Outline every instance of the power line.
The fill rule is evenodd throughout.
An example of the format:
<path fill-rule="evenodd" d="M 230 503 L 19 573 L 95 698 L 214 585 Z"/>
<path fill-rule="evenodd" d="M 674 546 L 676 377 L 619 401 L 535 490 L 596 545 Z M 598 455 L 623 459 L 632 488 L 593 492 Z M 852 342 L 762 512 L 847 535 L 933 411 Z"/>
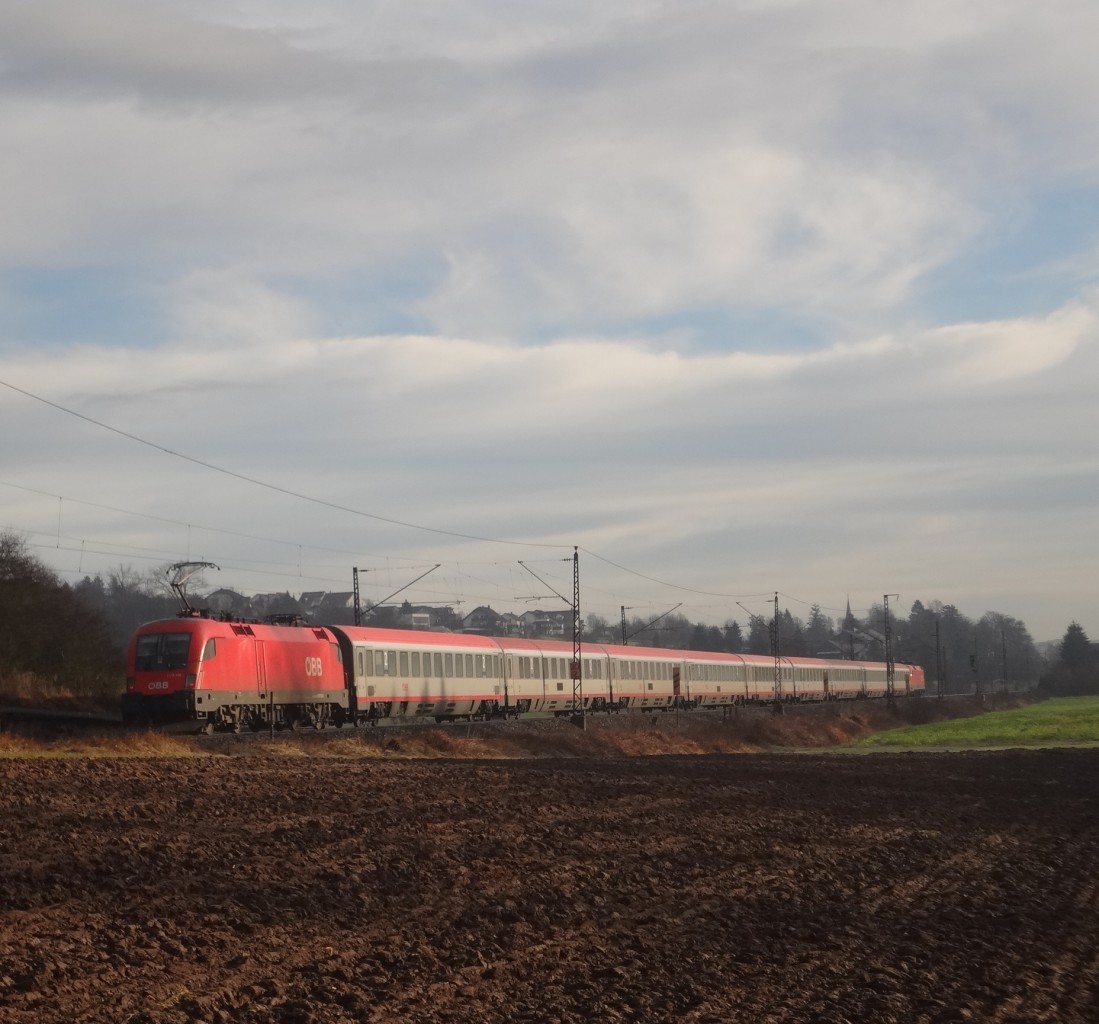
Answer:
<path fill-rule="evenodd" d="M 399 527 L 450 537 L 487 543 L 529 547 L 559 548 L 565 545 L 544 542 L 520 541 L 480 536 L 426 526 L 379 515 L 312 496 L 240 473 L 174 450 L 98 420 L 49 400 L 0 379 L 1 385 L 24 396 L 122 437 L 201 467 L 262 488 L 327 508 Z"/>
<path fill-rule="evenodd" d="M 27 398 L 139 444 L 214 472 L 281 494 L 323 507 L 394 526 L 459 539 L 491 544 L 554 549 L 566 545 L 546 542 L 528 541 L 488 537 L 422 525 L 354 508 L 265 481 L 180 452 L 111 425 L 57 403 L 4 380 L 0 380 L 1 385 Z M 190 529 L 195 528 L 248 539 L 293 546 L 292 542 L 193 524 L 158 516 L 70 498 L 14 484 L 3 484 L 21 490 L 119 513 L 133 515 Z M 729 600 L 763 598 L 765 594 L 733 594 L 703 590 L 680 585 L 634 570 L 586 548 L 579 548 L 588 555 L 627 574 L 660 586 L 686 593 Z M 337 549 L 297 544 L 318 550 L 342 553 Z"/>
<path fill-rule="evenodd" d="M 180 527 L 287 546 L 307 547 L 313 550 L 329 552 L 335 554 L 352 554 L 345 550 L 289 541 L 178 520 L 162 516 L 76 498 L 1 480 L 0 485 L 44 497 L 55 498 L 60 501 L 149 520 Z"/>
<path fill-rule="evenodd" d="M 702 596 L 715 597 L 732 600 L 739 598 L 745 599 L 762 597 L 768 595 L 760 594 L 738 595 L 707 591 L 685 587 L 656 578 L 624 566 L 583 547 L 579 549 L 592 557 L 616 568 L 626 573 L 659 585 L 684 592 L 696 594 Z"/>

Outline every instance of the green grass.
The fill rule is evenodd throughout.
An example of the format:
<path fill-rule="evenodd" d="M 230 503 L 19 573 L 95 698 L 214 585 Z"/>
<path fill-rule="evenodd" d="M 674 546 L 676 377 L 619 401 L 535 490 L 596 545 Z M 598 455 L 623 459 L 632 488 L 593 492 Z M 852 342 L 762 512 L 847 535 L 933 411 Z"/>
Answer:
<path fill-rule="evenodd" d="M 851 745 L 862 748 L 904 748 L 908 749 L 1077 746 L 1084 745 L 1099 745 L 1099 696 L 1052 699 L 1012 710 L 990 712 L 973 717 L 889 730 L 866 737 Z"/>

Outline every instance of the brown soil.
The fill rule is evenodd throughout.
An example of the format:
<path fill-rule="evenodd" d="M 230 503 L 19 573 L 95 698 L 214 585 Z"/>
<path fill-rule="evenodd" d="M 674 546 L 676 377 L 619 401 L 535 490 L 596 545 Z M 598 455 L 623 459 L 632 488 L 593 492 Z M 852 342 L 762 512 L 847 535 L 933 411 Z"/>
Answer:
<path fill-rule="evenodd" d="M 0 1019 L 6 1024 L 54 1022 L 486 1022 L 513 1021 L 854 1022 L 1093 1022 L 1099 1019 L 1099 751 L 1013 751 L 975 754 L 833 756 L 778 755 L 429 762 L 321 757 L 222 757 L 0 761 Z"/>

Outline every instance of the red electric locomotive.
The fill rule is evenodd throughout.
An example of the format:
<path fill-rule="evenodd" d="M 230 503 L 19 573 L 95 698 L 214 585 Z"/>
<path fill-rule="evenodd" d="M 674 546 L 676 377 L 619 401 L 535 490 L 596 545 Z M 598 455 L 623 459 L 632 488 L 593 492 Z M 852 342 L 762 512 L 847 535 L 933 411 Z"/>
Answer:
<path fill-rule="evenodd" d="M 334 634 L 328 629 L 306 625 L 279 625 L 225 621 L 197 615 L 148 623 L 140 627 L 130 643 L 127 658 L 127 691 L 123 698 L 123 718 L 129 723 L 153 722 L 162 726 L 177 722 L 197 723 L 209 733 L 221 727 L 237 731 L 273 725 L 284 727 L 342 725 L 349 714 L 348 694 L 340 648 Z"/>

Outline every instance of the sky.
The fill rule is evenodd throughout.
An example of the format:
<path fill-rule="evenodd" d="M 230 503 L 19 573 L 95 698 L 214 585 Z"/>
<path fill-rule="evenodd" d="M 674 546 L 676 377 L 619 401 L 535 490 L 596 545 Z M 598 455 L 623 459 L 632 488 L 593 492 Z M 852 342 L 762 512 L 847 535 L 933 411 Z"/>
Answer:
<path fill-rule="evenodd" d="M 426 571 L 399 599 L 519 612 L 571 602 L 573 550 L 578 551 L 582 614 L 653 617 L 669 609 L 712 624 L 769 612 L 773 598 L 803 619 L 815 603 L 830 615 L 939 600 L 976 619 L 990 610 L 1022 619 L 1036 640 L 1058 639 L 1073 620 L 1099 639 L 1099 403 L 1099 6 L 1088 0 L 675 0 L 392 2 L 242 0 L 18 0 L 0 9 L 0 520 L 66 581 L 124 570 L 161 576 L 173 561 L 212 561 L 205 583 L 252 593 L 348 590 L 356 566 L 364 603 L 382 601 Z"/>

